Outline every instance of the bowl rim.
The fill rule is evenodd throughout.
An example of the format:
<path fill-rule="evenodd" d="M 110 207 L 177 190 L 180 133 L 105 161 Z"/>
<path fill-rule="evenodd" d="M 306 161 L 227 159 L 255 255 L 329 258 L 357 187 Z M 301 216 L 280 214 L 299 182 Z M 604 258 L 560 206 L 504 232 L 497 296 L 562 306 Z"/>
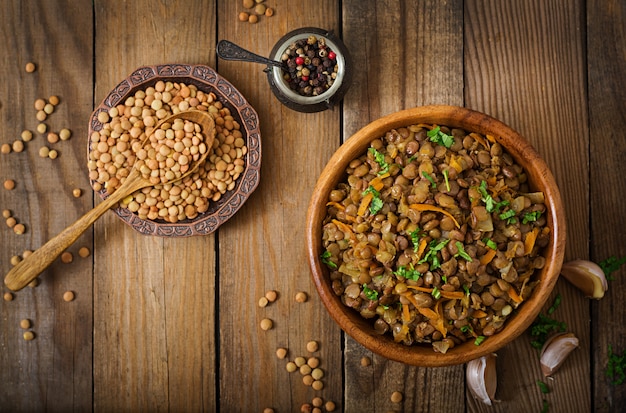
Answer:
<path fill-rule="evenodd" d="M 545 161 L 527 140 L 504 123 L 486 114 L 463 107 L 444 105 L 429 105 L 402 110 L 374 120 L 347 139 L 330 158 L 315 186 L 308 206 L 306 218 L 306 245 L 311 277 L 322 302 L 336 323 L 356 341 L 371 351 L 388 359 L 415 366 L 432 367 L 458 365 L 496 351 L 518 337 L 531 325 L 548 299 L 558 279 L 565 252 L 566 224 L 561 196 L 555 180 Z M 504 146 L 520 165 L 524 167 L 534 187 L 543 191 L 549 211 L 547 225 L 552 229 L 552 236 L 546 250 L 546 265 L 538 275 L 542 288 L 536 288 L 528 299 L 513 316 L 508 319 L 504 330 L 487 339 L 477 347 L 471 340 L 461 344 L 444 354 L 435 352 L 430 346 L 408 346 L 395 342 L 387 335 L 382 336 L 375 333 L 369 322 L 352 309 L 345 307 L 334 293 L 328 280 L 328 271 L 321 262 L 322 247 L 321 243 L 322 221 L 325 215 L 325 205 L 330 191 L 342 177 L 349 162 L 364 153 L 370 142 L 392 129 L 418 123 L 435 124 L 461 128 L 468 132 L 475 132 L 491 135 Z"/>
<path fill-rule="evenodd" d="M 98 114 L 122 103 L 126 97 L 138 90 L 146 88 L 160 80 L 192 84 L 205 92 L 209 91 L 219 94 L 219 100 L 232 111 L 237 112 L 232 115 L 240 120 L 240 127 L 244 131 L 248 152 L 245 156 L 245 168 L 238 180 L 234 189 L 229 191 L 206 212 L 193 219 L 172 223 L 142 219 L 126 208 L 117 206 L 113 211 L 121 220 L 143 235 L 154 235 L 162 237 L 185 237 L 210 234 L 231 218 L 243 205 L 258 186 L 260 179 L 261 157 L 261 134 L 258 114 L 242 94 L 227 80 L 210 67 L 202 64 L 166 63 L 147 66 L 141 66 L 137 68 L 108 92 L 89 117 L 87 147 L 87 160 L 89 160 L 92 133 L 101 129 L 102 125 L 98 119 Z M 104 191 L 95 191 L 103 199 L 107 197 Z M 93 180 L 89 179 L 90 184 L 93 190 Z"/>

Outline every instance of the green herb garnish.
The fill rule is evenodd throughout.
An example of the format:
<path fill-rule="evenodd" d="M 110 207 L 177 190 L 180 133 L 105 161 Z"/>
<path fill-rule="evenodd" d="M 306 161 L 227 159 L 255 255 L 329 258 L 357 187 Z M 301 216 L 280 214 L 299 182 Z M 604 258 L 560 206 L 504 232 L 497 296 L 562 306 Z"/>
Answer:
<path fill-rule="evenodd" d="M 449 178 L 449 173 L 447 169 L 444 169 L 443 172 L 444 179 L 446 187 L 447 192 L 450 192 L 451 188 L 450 189 Z"/>
<path fill-rule="evenodd" d="M 497 249 L 497 245 L 493 240 L 486 238 L 482 240 L 483 241 L 487 247 L 492 249 L 495 250 Z"/>
<path fill-rule="evenodd" d="M 531 344 L 534 348 L 541 349 L 551 332 L 563 332 L 566 330 L 567 326 L 565 322 L 561 322 L 542 314 L 540 314 L 531 326 L 531 335 L 533 338 Z"/>
<path fill-rule="evenodd" d="M 514 210 L 511 209 L 503 213 L 499 214 L 499 218 L 504 221 L 508 224 L 512 224 L 517 222 L 517 220 L 515 217 L 516 214 Z"/>
<path fill-rule="evenodd" d="M 386 174 L 389 170 L 389 165 L 385 160 L 385 155 L 381 153 L 371 146 L 368 150 L 372 155 L 373 155 L 376 162 L 380 167 L 378 174 L 379 175 Z"/>
<path fill-rule="evenodd" d="M 437 252 L 444 248 L 450 240 L 446 238 L 445 240 L 438 242 L 436 240 L 432 240 L 429 244 L 429 251 L 425 255 L 418 263 L 419 264 L 427 262 L 431 263 L 430 264 L 430 270 L 434 270 L 440 267 L 441 265 L 437 256 Z"/>
<path fill-rule="evenodd" d="M 509 205 L 509 201 L 503 200 L 505 201 L 496 202 L 492 197 L 487 191 L 487 182 L 483 180 L 477 189 L 481 195 L 481 199 L 485 204 L 486 210 L 491 213 L 494 212 L 498 212 L 503 207 Z"/>
<path fill-rule="evenodd" d="M 547 314 L 550 315 L 560 306 L 562 298 L 561 294 L 560 293 L 556 295 L 553 303 L 547 311 Z"/>
<path fill-rule="evenodd" d="M 541 215 L 541 211 L 533 211 L 535 212 L 531 212 L 524 214 L 522 221 L 523 224 L 526 224 L 530 222 L 534 222 L 538 220 L 539 219 Z"/>
<path fill-rule="evenodd" d="M 431 187 L 434 188 L 438 187 L 437 186 L 435 181 L 433 177 L 425 171 L 422 171 L 422 176 L 423 176 L 431 183 Z"/>
<path fill-rule="evenodd" d="M 626 379 L 626 355 L 624 351 L 620 354 L 613 353 L 612 347 L 609 343 L 608 350 L 608 360 L 606 374 L 611 380 L 611 384 L 616 385 L 623 384 Z"/>
<path fill-rule="evenodd" d="M 455 258 L 459 256 L 469 262 L 472 262 L 472 260 L 471 256 L 468 255 L 464 249 L 463 245 L 460 241 L 456 241 L 455 244 L 458 250 L 457 254 L 455 254 Z"/>
<path fill-rule="evenodd" d="M 365 296 L 370 300 L 374 301 L 378 299 L 378 292 L 368 287 L 367 284 L 363 284 L 363 291 Z"/>
<path fill-rule="evenodd" d="M 438 299 L 441 297 L 441 293 L 437 287 L 435 286 L 432 291 L 431 294 L 433 297 L 433 298 Z"/>
<path fill-rule="evenodd" d="M 549 402 L 547 400 L 543 399 L 542 401 L 543 403 L 541 413 L 548 413 L 549 409 Z"/>
<path fill-rule="evenodd" d="M 431 130 L 427 132 L 427 136 L 429 137 L 430 141 L 441 145 L 447 147 L 445 148 L 449 148 L 454 144 L 454 140 L 453 136 L 448 135 L 442 131 L 438 125 Z"/>
<path fill-rule="evenodd" d="M 609 281 L 613 281 L 614 277 L 611 274 L 619 269 L 626 261 L 626 256 L 619 258 L 612 256 L 600 262 L 599 265 L 602 269 L 605 275 Z"/>
<path fill-rule="evenodd" d="M 476 337 L 475 342 L 474 340 L 474 345 L 478 346 L 482 344 L 485 341 L 486 337 L 481 335 L 481 336 Z"/>
<path fill-rule="evenodd" d="M 473 331 L 472 327 L 468 324 L 467 324 L 460 327 L 460 331 L 464 333 Z"/>
<path fill-rule="evenodd" d="M 371 215 L 377 214 L 382 208 L 384 204 L 380 196 L 380 192 L 370 185 L 364 192 L 363 190 L 362 197 L 370 193 L 374 196 L 373 197 L 369 206 L 369 210 Z"/>
<path fill-rule="evenodd" d="M 417 252 L 419 247 L 419 243 L 421 236 L 421 231 L 419 227 L 413 231 L 409 234 L 413 247 L 414 252 Z"/>
<path fill-rule="evenodd" d="M 550 393 L 550 390 L 547 384 L 544 382 L 540 380 L 537 380 L 536 383 L 539 387 L 541 391 L 543 394 L 547 394 Z"/>
<path fill-rule="evenodd" d="M 421 273 L 413 268 L 412 263 L 408 269 L 406 266 L 400 266 L 393 274 L 399 277 L 401 277 L 415 281 L 416 281 L 421 277 Z"/>
<path fill-rule="evenodd" d="M 470 294 L 470 290 L 468 286 L 469 285 L 464 284 L 462 287 L 466 295 L 469 296 Z"/>
<path fill-rule="evenodd" d="M 330 260 L 331 256 L 331 255 L 330 251 L 326 250 L 321 256 L 321 258 L 322 262 L 332 269 L 337 269 L 337 264 Z"/>

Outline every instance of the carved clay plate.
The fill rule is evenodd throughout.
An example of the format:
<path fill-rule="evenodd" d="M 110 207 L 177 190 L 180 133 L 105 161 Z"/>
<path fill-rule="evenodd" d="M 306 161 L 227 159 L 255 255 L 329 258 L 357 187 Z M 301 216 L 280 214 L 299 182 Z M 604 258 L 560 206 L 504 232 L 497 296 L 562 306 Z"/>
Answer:
<path fill-rule="evenodd" d="M 226 192 L 217 202 L 209 201 L 209 209 L 193 219 L 170 223 L 160 220 L 145 220 L 126 208 L 118 207 L 113 210 L 117 216 L 141 234 L 168 237 L 182 237 L 210 234 L 235 214 L 242 206 L 258 185 L 260 177 L 261 155 L 261 138 L 258 114 L 237 89 L 210 67 L 202 65 L 174 64 L 165 64 L 161 65 L 141 67 L 137 69 L 115 87 L 95 109 L 89 121 L 89 135 L 102 129 L 103 125 L 98 119 L 98 114 L 120 104 L 137 91 L 153 86 L 159 81 L 182 82 L 196 87 L 206 93 L 213 92 L 224 105 L 229 108 L 234 119 L 241 125 L 241 129 L 248 151 L 245 157 L 245 169 L 237 180 L 234 188 Z M 106 198 L 106 192 L 102 190 L 97 192 L 102 198 Z M 88 139 L 88 155 L 91 150 L 91 139 Z M 95 182 L 91 181 L 92 188 Z"/>

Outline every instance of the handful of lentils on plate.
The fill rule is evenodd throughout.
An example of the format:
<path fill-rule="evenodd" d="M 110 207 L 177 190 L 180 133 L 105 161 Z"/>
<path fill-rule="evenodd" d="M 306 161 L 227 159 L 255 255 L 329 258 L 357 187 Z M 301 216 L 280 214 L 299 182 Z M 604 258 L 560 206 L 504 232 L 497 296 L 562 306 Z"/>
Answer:
<path fill-rule="evenodd" d="M 282 54 L 281 59 L 286 65 L 287 69 L 284 73 L 283 78 L 287 83 L 291 89 L 302 96 L 317 96 L 322 94 L 328 90 L 333 84 L 337 76 L 338 71 L 337 58 L 336 53 L 327 46 L 325 38 L 311 35 L 309 37 L 298 40 L 288 46 Z"/>
<path fill-rule="evenodd" d="M 388 131 L 385 135 L 372 141 L 366 153 L 351 161 L 346 170 L 346 178 L 330 192 L 322 232 L 324 252 L 321 259 L 329 269 L 333 291 L 345 305 L 358 311 L 364 318 L 373 319 L 374 330 L 380 334 L 391 334 L 395 341 L 407 345 L 430 343 L 435 351 L 444 353 L 458 344 L 472 339 L 477 346 L 502 329 L 506 320 L 530 295 L 536 282 L 533 273 L 545 266 L 542 249 L 549 243 L 550 230 L 546 224 L 544 193 L 530 191 L 525 171 L 493 137 L 437 125 L 418 124 Z"/>

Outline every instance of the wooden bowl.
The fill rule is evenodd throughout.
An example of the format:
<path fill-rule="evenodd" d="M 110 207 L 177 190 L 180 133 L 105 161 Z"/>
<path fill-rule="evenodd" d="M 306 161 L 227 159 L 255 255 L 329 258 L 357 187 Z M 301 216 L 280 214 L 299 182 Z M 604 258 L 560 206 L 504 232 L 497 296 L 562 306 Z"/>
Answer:
<path fill-rule="evenodd" d="M 366 348 L 383 357 L 410 365 L 430 367 L 461 364 L 498 350 L 524 332 L 536 318 L 549 297 L 558 278 L 564 255 L 566 230 L 564 211 L 560 194 L 552 174 L 542 158 L 526 139 L 501 122 L 487 115 L 461 107 L 443 106 L 427 106 L 405 110 L 386 116 L 367 125 L 352 136 L 336 151 L 327 164 L 315 186 L 307 213 L 306 230 L 307 253 L 314 283 L 322 301 L 333 318 L 345 332 Z M 344 305 L 332 289 L 328 270 L 319 257 L 323 253 L 322 238 L 322 223 L 326 215 L 326 205 L 330 191 L 345 177 L 345 170 L 350 161 L 365 153 L 371 141 L 384 135 L 389 130 L 418 123 L 435 124 L 460 128 L 466 131 L 492 135 L 515 159 L 526 170 L 531 189 L 544 192 L 547 210 L 547 224 L 551 230 L 550 242 L 544 251 L 546 263 L 542 271 L 534 276 L 540 281 L 528 299 L 519 306 L 506 322 L 504 328 L 479 345 L 470 340 L 452 348 L 444 354 L 435 352 L 430 345 L 418 345 L 408 346 L 395 342 L 390 335 L 380 335 L 375 332 L 372 321 L 364 318 L 356 311 Z"/>
<path fill-rule="evenodd" d="M 203 65 L 173 64 L 142 67 L 137 69 L 115 87 L 94 110 L 89 122 L 89 137 L 95 131 L 99 131 L 104 126 L 98 119 L 98 114 L 124 102 L 129 96 L 133 96 L 135 92 L 154 85 L 160 80 L 166 82 L 180 82 L 194 86 L 206 93 L 213 92 L 224 105 L 230 109 L 231 114 L 240 125 L 248 152 L 244 157 L 245 169 L 236 182 L 236 186 L 232 190 L 228 191 L 216 202 L 209 201 L 209 209 L 193 219 L 172 223 L 159 220 L 148 220 L 142 219 L 128 209 L 121 207 L 114 209 L 117 216 L 137 231 L 146 235 L 155 235 L 165 237 L 181 237 L 210 234 L 235 214 L 257 187 L 260 179 L 261 153 L 261 137 L 258 115 L 240 92 L 230 83 L 211 68 Z M 105 190 L 100 190 L 99 194 L 102 198 L 106 197 Z M 91 139 L 88 139 L 88 157 L 91 147 Z"/>

